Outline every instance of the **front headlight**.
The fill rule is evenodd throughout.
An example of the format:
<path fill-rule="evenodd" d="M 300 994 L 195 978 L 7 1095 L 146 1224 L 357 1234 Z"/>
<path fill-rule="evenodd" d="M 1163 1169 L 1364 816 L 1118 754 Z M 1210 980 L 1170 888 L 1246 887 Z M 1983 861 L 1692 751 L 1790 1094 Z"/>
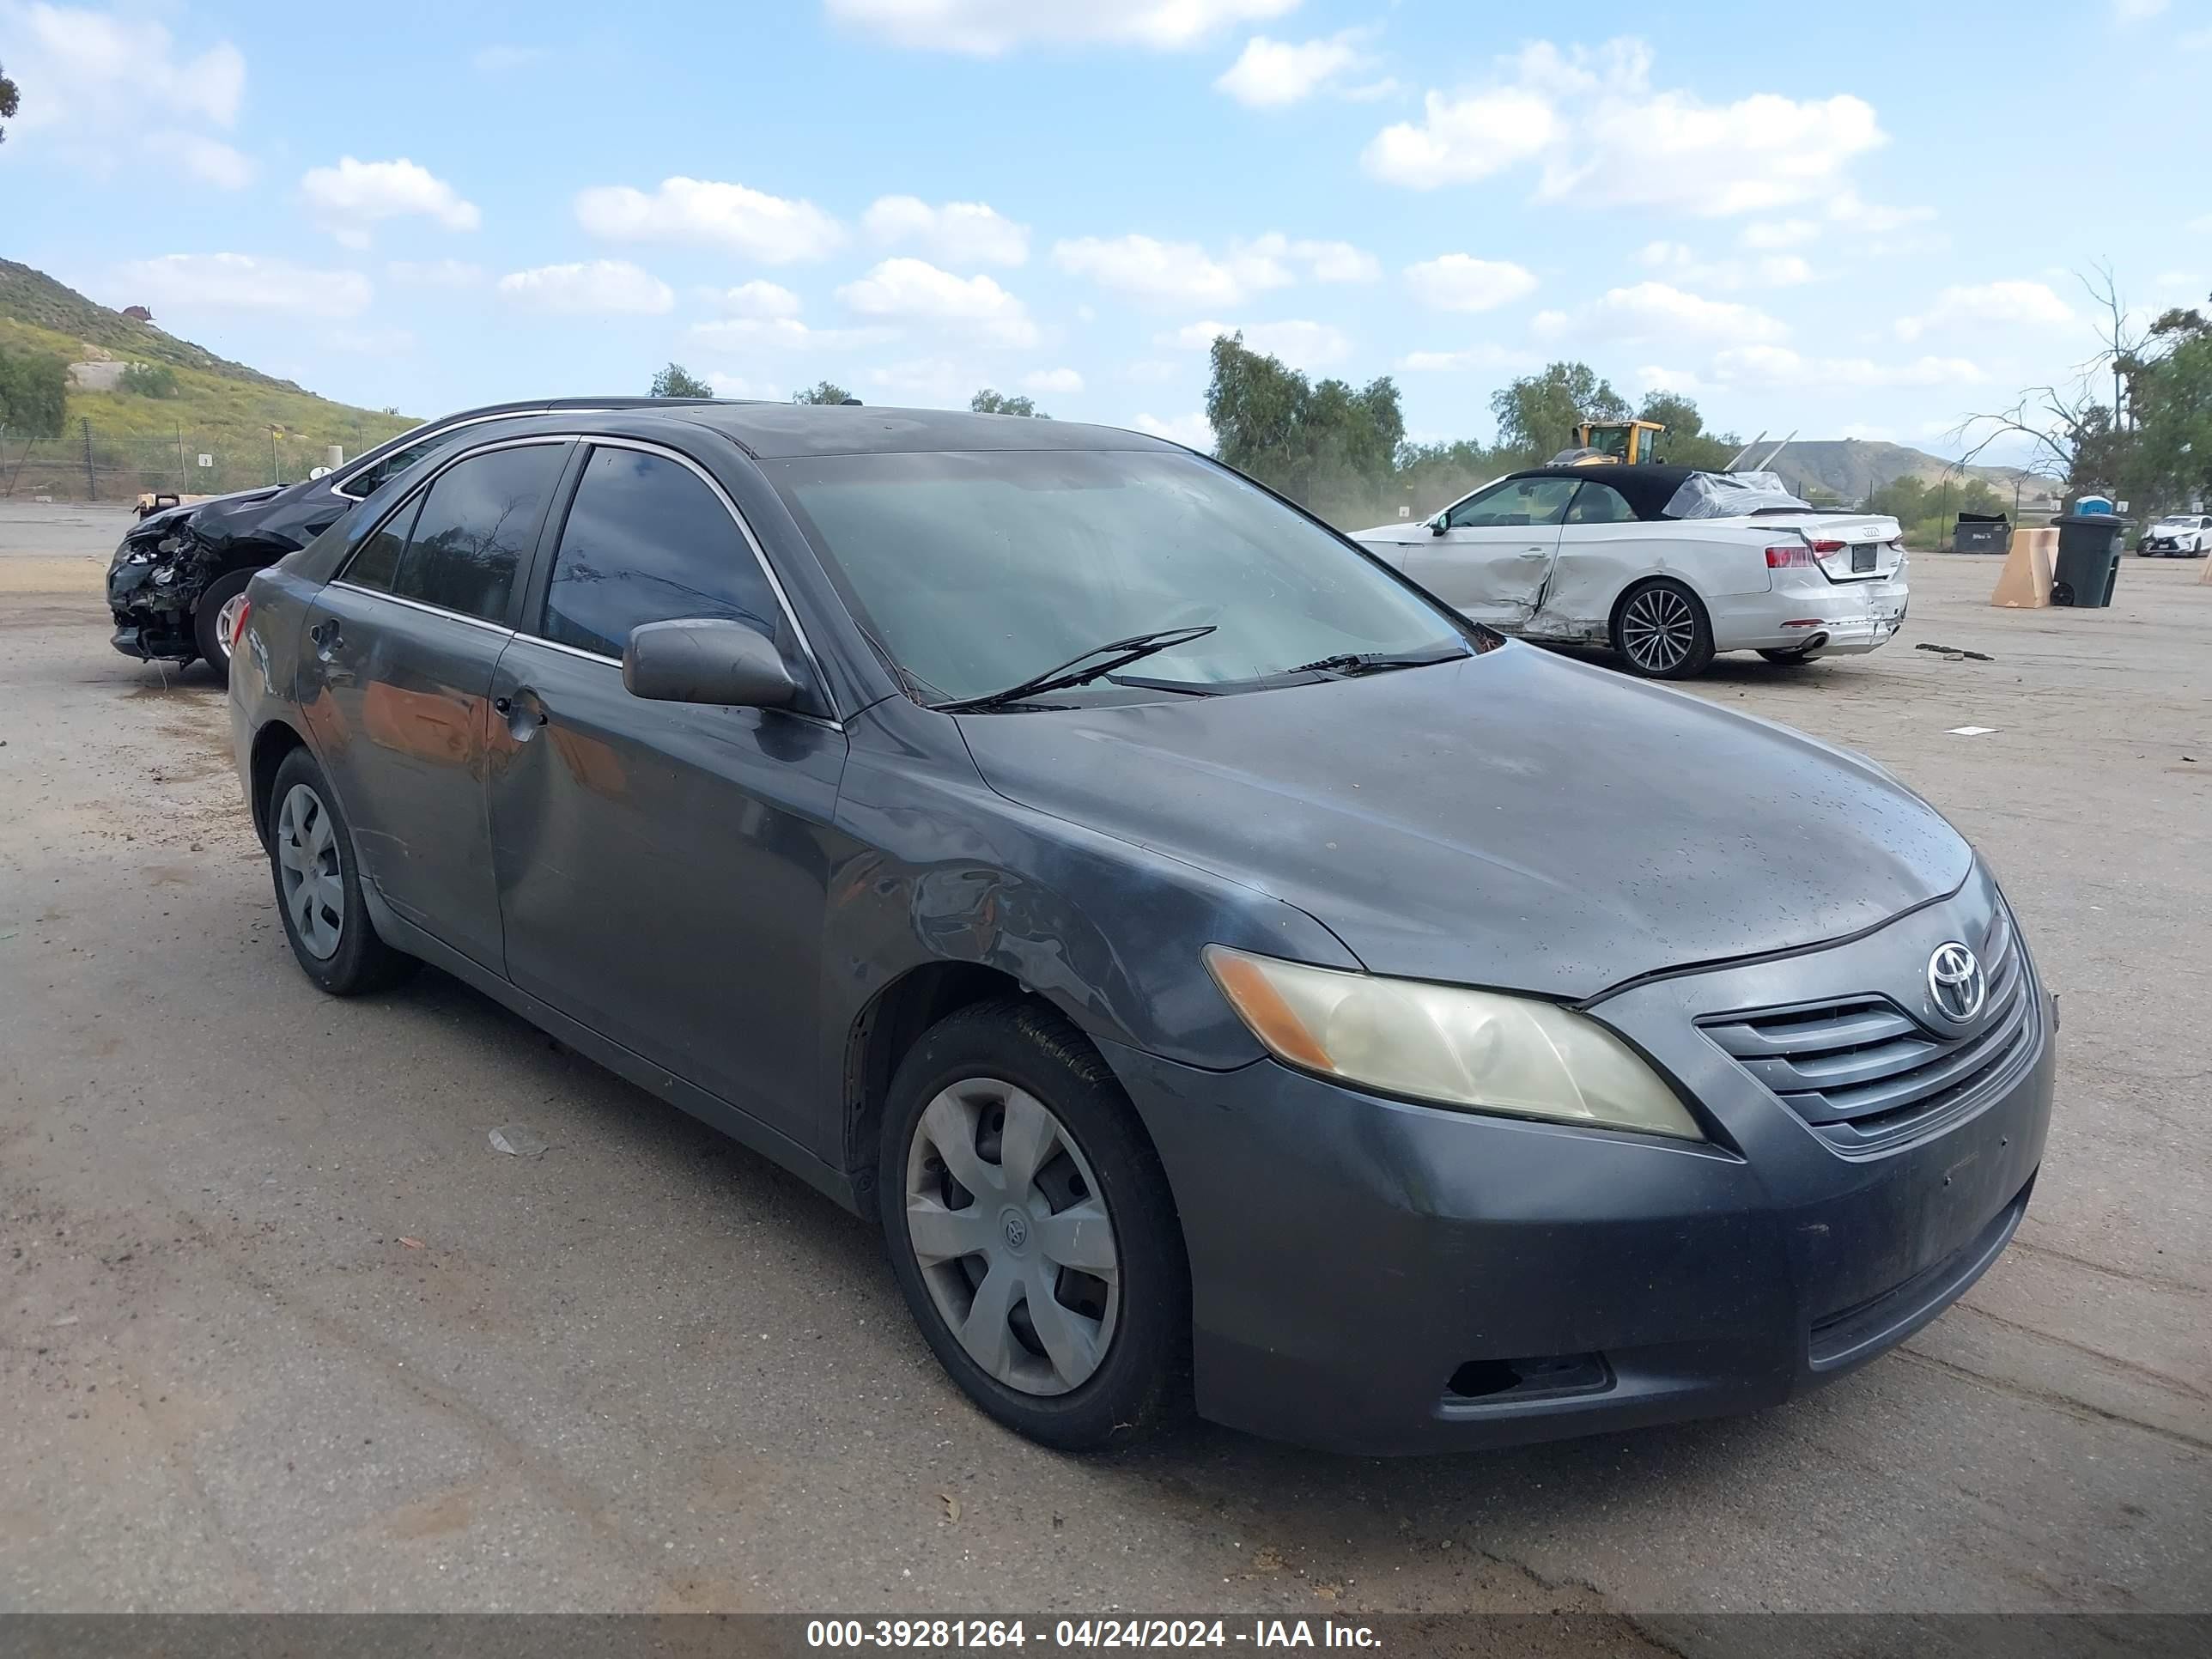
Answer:
<path fill-rule="evenodd" d="M 1206 948 L 1204 958 L 1218 987 L 1253 1033 L 1277 1057 L 1295 1066 L 1389 1093 L 1480 1111 L 1703 1139 L 1703 1133 L 1678 1097 L 1638 1055 L 1601 1024 L 1554 1004 L 1510 995 L 1327 969 L 1259 956 L 1215 945 Z"/>

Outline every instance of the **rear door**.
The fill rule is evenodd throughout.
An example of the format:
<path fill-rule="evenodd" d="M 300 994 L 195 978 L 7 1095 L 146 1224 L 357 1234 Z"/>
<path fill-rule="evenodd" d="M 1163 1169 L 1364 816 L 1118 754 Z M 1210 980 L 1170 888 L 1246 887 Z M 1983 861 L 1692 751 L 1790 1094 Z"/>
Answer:
<path fill-rule="evenodd" d="M 519 573 L 536 538 L 571 444 L 566 439 L 527 440 L 477 452 L 441 471 L 392 512 L 309 606 L 298 685 L 312 739 L 353 828 L 363 877 L 401 916 L 481 965 L 499 972 L 503 955 L 484 799 L 491 673 L 512 633 Z"/>
<path fill-rule="evenodd" d="M 1534 612 L 1559 547 L 1561 525 L 1576 493 L 1577 479 L 1544 477 L 1504 479 L 1448 509 L 1442 530 L 1406 545 L 1403 570 L 1438 598 L 1474 619 L 1513 629 Z"/>
<path fill-rule="evenodd" d="M 689 458 L 644 443 L 592 441 L 520 628 L 494 678 L 489 797 L 493 854 L 509 976 L 519 987 L 659 1066 L 815 1148 L 823 937 L 830 874 L 845 843 L 832 826 L 847 741 L 770 574 L 724 493 Z M 796 709 L 730 708 L 641 701 L 625 690 L 620 660 L 632 628 L 678 617 L 734 618 L 772 639 L 804 692 Z"/>

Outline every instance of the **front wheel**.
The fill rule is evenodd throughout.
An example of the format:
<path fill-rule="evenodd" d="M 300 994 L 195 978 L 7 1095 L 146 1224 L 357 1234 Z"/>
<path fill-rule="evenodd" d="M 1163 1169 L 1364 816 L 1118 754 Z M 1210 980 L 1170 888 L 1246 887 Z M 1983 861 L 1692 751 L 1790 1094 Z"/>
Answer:
<path fill-rule="evenodd" d="M 1643 582 L 1627 591 L 1616 607 L 1611 630 L 1613 645 L 1632 673 L 1647 678 L 1676 680 L 1694 678 L 1710 666 L 1715 650 L 1710 619 L 1703 604 L 1687 586 L 1672 579 L 1660 578 Z"/>
<path fill-rule="evenodd" d="M 925 1034 L 897 1069 L 887 1103 L 878 1173 L 881 1221 L 895 1275 L 928 1345 L 960 1387 L 994 1419 L 1030 1438 L 1066 1451 L 1138 1439 L 1158 1425 L 1184 1384 L 1189 1316 L 1187 1260 L 1164 1173 L 1126 1096 L 1083 1035 L 1048 1007 L 1011 998 L 961 1009 Z"/>
<path fill-rule="evenodd" d="M 232 640 L 246 603 L 244 592 L 255 572 L 240 569 L 219 577 L 203 592 L 193 611 L 193 629 L 199 655 L 205 659 L 219 679 L 228 684 Z"/>

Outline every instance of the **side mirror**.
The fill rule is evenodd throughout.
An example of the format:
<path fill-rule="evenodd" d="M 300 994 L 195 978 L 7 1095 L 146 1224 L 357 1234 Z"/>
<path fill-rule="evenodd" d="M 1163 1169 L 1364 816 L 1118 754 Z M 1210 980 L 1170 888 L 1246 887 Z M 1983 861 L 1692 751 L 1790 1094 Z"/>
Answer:
<path fill-rule="evenodd" d="M 789 705 L 799 690 L 773 642 L 752 627 L 733 620 L 696 618 L 643 623 L 632 630 L 623 656 L 623 669 L 625 689 L 641 699 L 733 707 L 772 708 Z"/>
<path fill-rule="evenodd" d="M 1440 536 L 1445 533 L 1447 527 L 1447 514 L 1440 513 L 1427 522 L 1432 535 Z"/>

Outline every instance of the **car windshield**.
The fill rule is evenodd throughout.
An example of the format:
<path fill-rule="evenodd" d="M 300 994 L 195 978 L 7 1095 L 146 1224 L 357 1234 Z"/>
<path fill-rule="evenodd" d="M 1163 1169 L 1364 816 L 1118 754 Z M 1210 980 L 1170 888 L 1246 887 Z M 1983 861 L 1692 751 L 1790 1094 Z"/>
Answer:
<path fill-rule="evenodd" d="M 1046 450 L 838 455 L 764 464 L 860 620 L 933 702 L 988 696 L 1111 642 L 1163 630 L 1207 627 L 1211 631 L 1128 665 L 1119 677 L 1214 691 L 1251 684 L 1328 659 L 1420 659 L 1465 654 L 1470 647 L 1451 618 L 1343 543 L 1230 471 L 1191 455 L 1162 451 Z M 1109 681 L 1050 694 L 1052 702 L 1120 695 Z"/>

